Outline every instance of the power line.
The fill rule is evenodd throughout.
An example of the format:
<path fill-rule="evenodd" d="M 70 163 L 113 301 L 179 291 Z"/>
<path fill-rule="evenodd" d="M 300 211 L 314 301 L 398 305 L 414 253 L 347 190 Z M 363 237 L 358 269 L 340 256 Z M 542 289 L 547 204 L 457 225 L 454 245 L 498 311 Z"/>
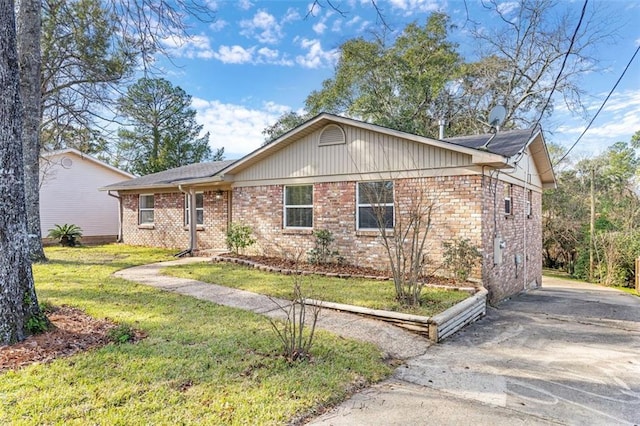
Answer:
<path fill-rule="evenodd" d="M 624 69 L 622 73 L 609 93 L 594 116 L 592 118 L 585 129 L 577 139 L 567 151 L 553 166 L 558 165 L 572 150 L 586 133 L 589 129 L 602 110 L 613 93 L 624 76 L 640 50 L 640 44 L 636 49 L 634 53 Z"/>
<path fill-rule="evenodd" d="M 571 38 L 570 44 L 568 49 L 565 55 L 559 72 L 557 76 L 554 81 L 554 83 L 547 99 L 543 107 L 540 112 L 540 116 L 535 124 L 539 124 L 542 119 L 544 112 L 547 108 L 550 102 L 567 62 L 570 55 L 571 55 L 574 44 L 583 21 L 588 3 L 588 0 L 585 0 L 578 23 Z M 538 125 L 533 126 L 532 133 L 534 132 Z"/>

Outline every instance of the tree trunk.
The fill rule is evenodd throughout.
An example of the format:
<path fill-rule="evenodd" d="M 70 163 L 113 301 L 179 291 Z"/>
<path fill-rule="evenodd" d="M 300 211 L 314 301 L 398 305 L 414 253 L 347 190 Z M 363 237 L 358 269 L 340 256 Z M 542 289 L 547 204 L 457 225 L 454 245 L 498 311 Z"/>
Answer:
<path fill-rule="evenodd" d="M 14 6 L 13 0 L 0 0 L 0 77 L 0 87 L 2 91 L 0 98 L 0 345 L 23 340 L 26 336 L 25 325 L 30 317 L 39 313 L 27 243 L 26 213 L 24 191 L 24 176 L 21 137 L 22 133 L 22 114 L 19 87 L 19 74 L 16 41 Z"/>
<path fill-rule="evenodd" d="M 42 261 L 46 260 L 42 244 L 39 205 L 39 164 L 40 142 L 41 106 L 41 51 L 40 47 L 41 25 L 41 4 L 39 0 L 18 0 L 17 5 L 17 46 L 19 62 L 21 99 L 23 104 L 23 124 L 22 137 L 25 181 L 25 191 L 29 253 L 32 261 Z"/>

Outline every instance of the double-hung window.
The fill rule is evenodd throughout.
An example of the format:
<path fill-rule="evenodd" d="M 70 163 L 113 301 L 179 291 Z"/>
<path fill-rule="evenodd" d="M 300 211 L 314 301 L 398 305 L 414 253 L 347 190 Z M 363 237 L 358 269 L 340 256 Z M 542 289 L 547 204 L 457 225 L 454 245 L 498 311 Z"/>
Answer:
<path fill-rule="evenodd" d="M 154 224 L 154 194 L 140 194 L 139 199 L 139 224 Z"/>
<path fill-rule="evenodd" d="M 504 211 L 505 215 L 512 215 L 513 213 L 513 204 L 512 189 L 512 185 L 505 182 L 504 187 Z"/>
<path fill-rule="evenodd" d="M 313 185 L 300 185 L 298 186 L 285 186 L 284 203 L 284 228 L 313 228 Z"/>
<path fill-rule="evenodd" d="M 532 192 L 531 190 L 527 190 L 526 210 L 525 212 L 528 219 L 532 217 Z"/>
<path fill-rule="evenodd" d="M 202 192 L 198 192 L 195 194 L 196 200 L 196 225 L 204 225 L 204 196 Z M 190 212 L 190 194 L 185 194 L 184 201 L 184 225 L 188 226 L 190 222 L 191 213 Z"/>
<path fill-rule="evenodd" d="M 387 229 L 392 229 L 394 225 L 394 194 L 393 181 L 375 181 L 373 182 L 359 182 L 357 188 L 357 229 L 366 230 L 373 229 L 377 230 L 382 228 Z"/>

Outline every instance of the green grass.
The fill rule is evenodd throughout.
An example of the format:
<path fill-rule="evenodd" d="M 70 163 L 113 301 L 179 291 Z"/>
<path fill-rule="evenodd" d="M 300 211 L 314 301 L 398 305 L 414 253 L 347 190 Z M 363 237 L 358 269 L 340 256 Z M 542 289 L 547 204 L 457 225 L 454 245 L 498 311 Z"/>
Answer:
<path fill-rule="evenodd" d="M 420 307 L 410 309 L 402 307 L 395 299 L 394 284 L 390 281 L 336 278 L 315 275 L 301 276 L 304 297 L 382 310 L 406 312 L 419 315 L 430 316 L 443 311 L 469 296 L 468 292 L 430 288 L 423 288 Z M 207 282 L 267 295 L 274 297 L 292 299 L 293 277 L 277 273 L 266 272 L 242 265 L 223 263 L 200 263 L 166 268 L 162 270 L 165 274 Z"/>
<path fill-rule="evenodd" d="M 289 366 L 279 354 L 281 349 L 268 320 L 261 316 L 136 284 L 110 276 L 115 270 L 135 265 L 170 259 L 167 251 L 115 245 L 93 247 L 69 248 L 52 247 L 46 250 L 50 263 L 34 265 L 37 293 L 41 302 L 57 305 L 65 304 L 82 308 L 92 316 L 129 324 L 148 333 L 147 338 L 135 344 L 109 345 L 99 349 L 14 371 L 0 373 L 0 424 L 102 424 L 106 425 L 143 424 L 283 424 L 300 415 L 345 398 L 353 384 L 377 382 L 390 374 L 390 369 L 383 361 L 379 350 L 372 345 L 340 338 L 320 331 L 312 352 L 313 360 Z"/>
<path fill-rule="evenodd" d="M 639 292 L 634 289 L 636 288 L 621 286 L 613 286 L 613 288 L 617 289 L 626 293 L 628 293 L 636 296 L 640 296 L 640 294 Z"/>

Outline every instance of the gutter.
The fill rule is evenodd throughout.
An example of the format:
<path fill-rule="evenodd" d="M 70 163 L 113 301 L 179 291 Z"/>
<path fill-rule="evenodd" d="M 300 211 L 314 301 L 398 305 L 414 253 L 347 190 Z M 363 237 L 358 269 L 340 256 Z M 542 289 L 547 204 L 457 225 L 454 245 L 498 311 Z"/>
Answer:
<path fill-rule="evenodd" d="M 118 207 L 119 211 L 118 220 L 118 231 L 117 238 L 116 242 L 121 243 L 123 242 L 123 211 L 121 199 L 121 196 L 112 194 L 110 189 L 109 191 L 108 189 L 107 194 L 108 195 L 118 200 Z"/>

